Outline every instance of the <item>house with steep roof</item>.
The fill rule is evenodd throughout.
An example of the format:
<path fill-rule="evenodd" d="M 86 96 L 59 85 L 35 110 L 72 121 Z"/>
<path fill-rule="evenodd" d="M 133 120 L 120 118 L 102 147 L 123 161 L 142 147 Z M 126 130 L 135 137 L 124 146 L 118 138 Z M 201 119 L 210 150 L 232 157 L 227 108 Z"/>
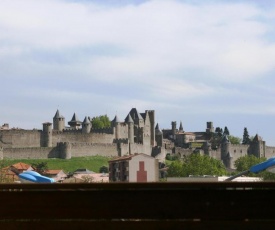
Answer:
<path fill-rule="evenodd" d="M 67 179 L 67 174 L 63 172 L 65 171 L 61 170 L 49 170 L 51 169 L 47 170 L 44 173 L 43 171 L 43 175 L 49 177 L 49 178 L 53 178 L 56 182 L 62 182 L 66 177 Z"/>
<path fill-rule="evenodd" d="M 135 154 L 133 155 L 128 155 L 113 159 L 109 161 L 109 181 L 112 182 L 155 182 L 159 181 L 159 161 L 153 157 L 145 154 Z"/>
<path fill-rule="evenodd" d="M 10 166 L 10 170 L 17 174 L 17 175 L 24 172 L 25 171 L 32 171 L 35 169 L 32 166 L 22 162 L 17 162 L 19 163 L 13 164 L 14 165 Z"/>

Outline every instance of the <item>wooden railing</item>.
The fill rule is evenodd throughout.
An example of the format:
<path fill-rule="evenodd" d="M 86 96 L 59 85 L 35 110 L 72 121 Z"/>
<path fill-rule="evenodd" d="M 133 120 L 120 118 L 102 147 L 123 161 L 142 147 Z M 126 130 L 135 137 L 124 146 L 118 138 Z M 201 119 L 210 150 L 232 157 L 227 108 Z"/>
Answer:
<path fill-rule="evenodd" d="M 257 228 L 262 229 L 275 226 L 275 183 L 259 182 L 219 182 L 215 183 L 102 183 L 80 184 L 0 184 L 0 229 L 22 229 L 29 227 L 44 229 L 48 228 L 55 229 L 130 229 L 178 229 L 187 228 L 204 229 L 209 228 L 222 229 L 253 229 Z"/>

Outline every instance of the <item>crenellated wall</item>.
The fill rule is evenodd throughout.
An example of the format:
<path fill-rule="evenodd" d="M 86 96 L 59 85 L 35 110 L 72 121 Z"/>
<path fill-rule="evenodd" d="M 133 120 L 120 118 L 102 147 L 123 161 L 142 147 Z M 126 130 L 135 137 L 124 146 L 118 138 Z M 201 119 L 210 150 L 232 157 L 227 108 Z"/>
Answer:
<path fill-rule="evenodd" d="M 41 145 L 41 135 L 42 131 L 40 130 L 4 130 L 0 131 L 0 146 L 5 147 L 3 148 L 8 148 L 15 147 L 13 148 L 22 147 L 40 147 Z"/>
<path fill-rule="evenodd" d="M 55 147 L 42 147 L 44 148 L 38 147 L 34 147 L 32 148 L 5 148 L 3 152 L 3 154 L 4 158 L 11 159 L 41 159 L 54 158 L 58 158 L 59 156 L 59 150 Z"/>

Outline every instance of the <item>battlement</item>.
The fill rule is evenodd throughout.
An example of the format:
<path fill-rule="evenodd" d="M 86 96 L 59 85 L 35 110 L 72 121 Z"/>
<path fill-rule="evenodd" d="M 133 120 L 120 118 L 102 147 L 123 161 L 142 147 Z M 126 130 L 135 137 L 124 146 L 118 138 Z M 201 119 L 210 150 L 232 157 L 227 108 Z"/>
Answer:
<path fill-rule="evenodd" d="M 114 139 L 113 143 L 121 143 L 128 144 L 129 143 L 129 139 L 127 138 L 123 138 L 119 139 Z"/>
<path fill-rule="evenodd" d="M 114 134 L 113 128 L 111 127 L 107 128 L 97 129 L 93 129 L 92 127 L 91 132 L 93 133 L 97 133 L 110 134 Z"/>

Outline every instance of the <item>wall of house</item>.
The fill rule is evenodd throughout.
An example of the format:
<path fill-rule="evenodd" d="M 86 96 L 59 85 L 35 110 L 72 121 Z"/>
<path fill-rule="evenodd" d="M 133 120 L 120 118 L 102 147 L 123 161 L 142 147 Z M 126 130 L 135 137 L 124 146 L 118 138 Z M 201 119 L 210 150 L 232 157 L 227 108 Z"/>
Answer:
<path fill-rule="evenodd" d="M 132 157 L 132 158 L 129 162 L 129 182 L 137 182 L 137 173 L 140 172 L 141 168 L 140 167 L 140 162 L 144 162 L 144 171 L 146 172 L 147 176 L 147 182 L 154 182 L 158 181 L 159 176 L 158 169 L 158 160 L 155 159 L 155 158 L 143 156 L 144 155 L 139 155 Z"/>

